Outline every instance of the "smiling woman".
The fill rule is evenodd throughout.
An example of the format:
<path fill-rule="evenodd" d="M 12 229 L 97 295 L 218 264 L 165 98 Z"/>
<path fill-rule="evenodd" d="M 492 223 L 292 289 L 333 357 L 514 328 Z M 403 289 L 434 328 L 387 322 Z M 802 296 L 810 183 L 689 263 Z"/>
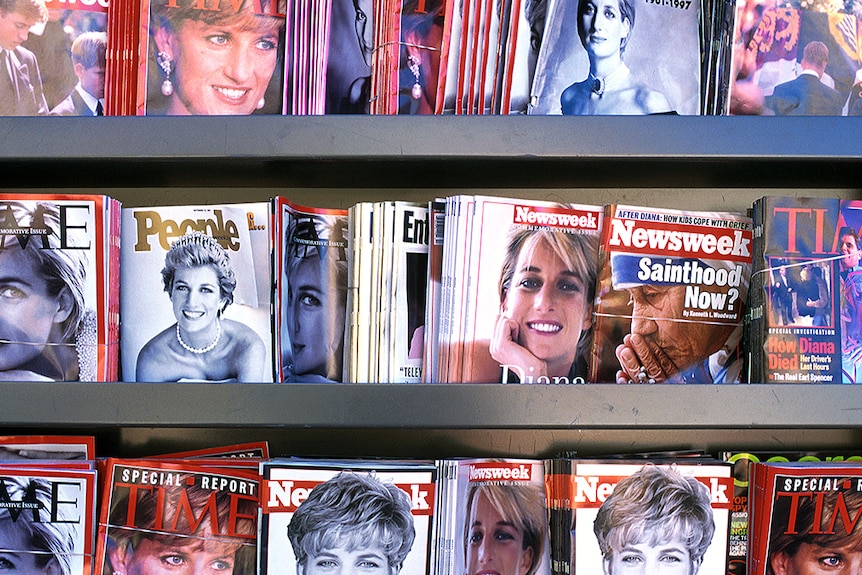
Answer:
<path fill-rule="evenodd" d="M 285 23 L 283 11 L 277 8 L 276 1 L 213 2 L 213 7 L 201 2 L 157 0 L 152 5 L 150 28 L 152 50 L 149 56 L 150 80 L 147 90 L 147 115 L 245 115 L 258 111 L 266 113 L 281 113 L 282 76 L 279 63 Z"/>
<path fill-rule="evenodd" d="M 239 322 L 220 317 L 225 309 L 233 300 L 236 279 L 227 253 L 214 238 L 199 232 L 191 232 L 178 239 L 167 253 L 162 276 L 164 287 L 170 298 L 176 323 L 156 335 L 142 349 L 137 360 L 136 381 L 156 382 L 191 380 L 257 382 L 264 381 L 264 371 L 267 366 L 265 344 L 249 327 Z"/>

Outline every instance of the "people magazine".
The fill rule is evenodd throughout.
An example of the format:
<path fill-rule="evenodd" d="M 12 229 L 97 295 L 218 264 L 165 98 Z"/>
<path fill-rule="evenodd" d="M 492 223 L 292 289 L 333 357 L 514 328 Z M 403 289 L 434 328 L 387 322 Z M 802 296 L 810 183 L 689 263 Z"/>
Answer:
<path fill-rule="evenodd" d="M 177 382 L 182 381 L 247 381 L 260 383 L 273 382 L 271 303 L 270 203 L 266 202 L 251 203 L 125 208 L 123 214 L 122 271 L 121 285 L 123 381 Z"/>

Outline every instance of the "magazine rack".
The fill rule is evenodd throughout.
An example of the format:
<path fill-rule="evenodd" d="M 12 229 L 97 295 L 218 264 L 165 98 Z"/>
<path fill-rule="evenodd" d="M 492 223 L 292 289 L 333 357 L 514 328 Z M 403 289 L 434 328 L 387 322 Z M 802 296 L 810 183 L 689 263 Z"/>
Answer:
<path fill-rule="evenodd" d="M 360 200 L 392 198 L 424 200 L 465 191 L 600 204 L 613 201 L 688 209 L 747 209 L 758 196 L 772 194 L 862 198 L 862 118 L 660 117 L 635 118 L 489 117 L 328 117 L 58 118 L 0 118 L 0 171 L 7 191 L 104 192 L 129 206 L 256 201 L 282 194 L 301 204 L 346 207 Z M 862 437 L 862 387 L 835 385 L 552 386 L 534 385 L 274 385 L 1 383 L 3 433 L 82 432 L 96 434 L 101 455 L 131 456 L 267 438 L 275 455 L 433 457 L 505 455 L 547 457 L 565 449 L 583 455 L 665 449 L 844 449 L 858 446 Z"/>

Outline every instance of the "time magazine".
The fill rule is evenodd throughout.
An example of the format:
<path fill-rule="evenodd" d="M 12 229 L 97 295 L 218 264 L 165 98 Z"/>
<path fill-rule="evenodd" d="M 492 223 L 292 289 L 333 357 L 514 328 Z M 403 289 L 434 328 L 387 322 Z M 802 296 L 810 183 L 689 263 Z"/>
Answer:
<path fill-rule="evenodd" d="M 117 259 L 120 203 L 106 196 L 96 195 L 31 194 L 5 194 L 0 197 L 0 266 L 6 279 L 5 293 L 21 304 L 4 308 L 2 340 L 5 344 L 0 359 L 0 370 L 5 381 L 113 381 L 117 380 L 119 295 L 116 289 L 119 267 Z"/>
<path fill-rule="evenodd" d="M 208 381 L 213 382 L 272 382 L 271 269 L 269 202 L 244 204 L 126 208 L 123 212 L 122 337 L 123 381 L 170 382 Z"/>
<path fill-rule="evenodd" d="M 259 575 L 293 575 L 323 561 L 350 567 L 354 561 L 388 567 L 400 566 L 402 575 L 428 575 L 431 558 L 431 540 L 436 501 L 436 471 L 433 463 L 413 462 L 305 460 L 297 459 L 275 459 L 261 463 L 262 485 Z M 385 533 L 387 541 L 380 539 Z"/>
<path fill-rule="evenodd" d="M 275 332 L 278 381 L 298 383 L 335 383 L 343 381 L 343 370 L 349 277 L 348 266 L 349 243 L 348 210 L 299 206 L 282 197 L 275 197 L 274 202 L 275 230 L 274 237 Z"/>
<path fill-rule="evenodd" d="M 257 544 L 260 477 L 255 469 L 233 469 L 197 462 L 180 463 L 151 460 L 124 460 L 110 458 L 106 461 L 98 535 L 95 574 L 110 575 L 115 572 L 135 573 L 156 556 L 184 557 L 189 564 L 212 562 L 226 566 L 235 575 L 254 575 Z"/>
<path fill-rule="evenodd" d="M 571 514 L 569 526 L 557 521 L 551 524 L 562 530 L 558 535 L 558 564 L 570 562 L 574 575 L 601 573 L 604 565 L 623 565 L 626 560 L 646 562 L 658 548 L 681 565 L 700 566 L 700 570 L 692 569 L 701 575 L 726 575 L 728 531 L 733 486 L 730 463 L 716 462 L 598 460 L 576 460 L 570 462 L 568 482 L 560 479 L 553 484 L 564 491 L 552 496 L 560 510 L 570 507 Z M 678 536 L 680 528 L 686 529 L 687 537 Z"/>
<path fill-rule="evenodd" d="M 4 557 L 19 570 L 48 570 L 65 575 L 91 575 L 95 542 L 96 510 L 96 471 L 75 463 L 63 462 L 56 465 L 23 468 L 22 461 L 0 465 L 0 511 Z"/>
<path fill-rule="evenodd" d="M 748 573 L 752 575 L 774 575 L 780 573 L 801 573 L 812 567 L 839 572 L 858 565 L 862 555 L 859 550 L 862 528 L 859 518 L 862 507 L 862 466 L 857 462 L 836 463 L 818 462 L 752 463 L 750 494 L 751 534 L 749 549 Z"/>
<path fill-rule="evenodd" d="M 747 216 L 731 212 L 699 212 L 619 205 L 606 205 L 604 230 L 600 251 L 592 361 L 591 382 L 644 383 L 731 383 L 744 381 L 742 338 L 752 259 L 752 220 Z"/>
<path fill-rule="evenodd" d="M 859 265 L 860 256 L 858 234 L 862 226 L 862 202 L 832 198 L 812 198 L 768 196 L 755 201 L 754 216 L 757 228 L 763 230 L 755 244 L 754 272 L 752 278 L 751 325 L 751 381 L 769 383 L 855 383 L 862 380 L 862 334 L 859 314 L 862 310 L 862 269 Z"/>

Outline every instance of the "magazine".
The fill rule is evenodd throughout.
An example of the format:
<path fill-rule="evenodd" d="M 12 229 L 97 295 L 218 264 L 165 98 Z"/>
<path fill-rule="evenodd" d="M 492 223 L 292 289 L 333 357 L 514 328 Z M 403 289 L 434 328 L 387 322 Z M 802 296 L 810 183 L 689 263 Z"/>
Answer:
<path fill-rule="evenodd" d="M 736 0 L 737 20 L 729 70 L 730 97 L 726 107 L 727 113 L 740 114 L 825 116 L 862 115 L 862 57 L 856 45 L 862 13 L 851 3 L 827 2 L 823 0 L 757 3 L 746 0 Z"/>
<path fill-rule="evenodd" d="M 127 208 L 123 210 L 122 271 L 122 348 L 124 381 L 167 382 L 273 382 L 271 310 L 271 257 L 268 201 L 243 204 Z"/>
<path fill-rule="evenodd" d="M 255 575 L 260 486 L 258 470 L 217 468 L 196 463 L 163 462 L 154 460 L 126 460 L 109 458 L 105 463 L 105 476 L 94 574 L 109 575 L 115 572 L 136 573 L 156 556 L 182 558 L 189 564 L 212 563 L 223 565 L 235 575 Z"/>
<path fill-rule="evenodd" d="M 701 114 L 701 69 L 702 55 L 700 2 L 685 0 L 629 0 L 601 5 L 583 0 L 576 2 L 548 0 L 548 12 L 532 86 L 530 114 L 615 115 L 673 113 L 684 115 Z M 589 18 L 591 14 L 602 15 L 611 9 L 618 24 L 607 25 L 604 18 Z M 614 50 L 607 50 L 599 43 L 606 40 L 614 44 Z"/>
<path fill-rule="evenodd" d="M 752 259 L 752 221 L 750 217 L 732 212 L 687 211 L 611 204 L 605 207 L 605 224 L 599 256 L 599 282 L 596 299 L 591 382 L 642 383 L 730 383 L 744 381 L 742 338 Z"/>
<path fill-rule="evenodd" d="M 428 575 L 431 558 L 431 541 L 436 499 L 434 464 L 421 462 L 305 460 L 301 459 L 275 459 L 261 463 L 262 483 L 259 575 L 292 575 L 306 571 L 302 568 L 325 560 L 341 566 L 348 572 L 357 572 L 352 567 L 354 561 L 380 565 L 402 575 Z M 385 533 L 387 542 L 380 539 Z"/>
<path fill-rule="evenodd" d="M 444 251 L 445 221 L 445 200 L 438 199 L 429 202 L 429 221 L 431 225 L 429 243 L 426 303 L 425 312 L 424 349 L 423 354 L 422 375 L 424 383 L 431 383 L 438 380 L 439 339 L 437 335 L 440 328 L 440 315 L 442 292 L 442 274 Z"/>
<path fill-rule="evenodd" d="M 748 573 L 752 575 L 771 575 L 781 573 L 801 573 L 813 567 L 834 571 L 851 570 L 862 562 L 862 553 L 859 549 L 862 525 L 858 520 L 862 503 L 862 466 L 857 462 L 834 463 L 820 462 L 792 462 L 788 463 L 752 463 L 750 495 L 751 516 Z"/>
<path fill-rule="evenodd" d="M 253 113 L 282 114 L 284 94 L 283 90 L 285 15 L 284 0 L 244 0 L 233 2 L 221 2 L 214 0 L 140 0 L 140 32 L 136 49 L 137 78 L 136 115 L 248 115 Z"/>
<path fill-rule="evenodd" d="M 473 383 L 585 383 L 591 335 L 593 290 L 595 285 L 597 254 L 603 216 L 602 207 L 473 195 L 467 205 L 472 223 L 461 242 L 452 245 L 458 261 L 452 272 L 457 290 L 464 292 L 462 298 L 453 300 L 452 305 L 463 309 L 450 353 L 460 354 L 461 372 L 450 373 L 450 381 Z M 443 308 L 440 313 L 445 317 L 453 308 Z"/>
<path fill-rule="evenodd" d="M 751 323 L 751 381 L 766 383 L 854 383 L 862 380 L 862 338 L 858 314 L 862 312 L 862 269 L 859 265 L 858 233 L 862 226 L 862 201 L 815 198 L 768 196 L 755 201 L 754 212 L 758 239 L 754 242 L 755 256 L 752 280 Z"/>
<path fill-rule="evenodd" d="M 278 196 L 274 201 L 276 225 L 274 239 L 275 329 L 278 381 L 308 383 L 325 383 L 342 382 L 347 311 L 349 234 L 347 209 L 331 209 L 300 206 Z"/>
<path fill-rule="evenodd" d="M 577 460 L 571 462 L 570 481 L 556 483 L 569 491 L 555 497 L 563 507 L 567 501 L 572 510 L 571 524 L 561 526 L 565 531 L 559 536 L 563 544 L 561 562 L 570 561 L 574 575 L 601 573 L 604 565 L 611 567 L 603 571 L 614 573 L 626 561 L 636 561 L 645 566 L 658 564 L 659 556 L 671 557 L 681 565 L 688 565 L 700 575 L 727 575 L 727 542 L 733 484 L 730 464 L 717 461 L 671 461 Z M 680 525 L 686 525 L 688 537 L 679 538 Z M 566 558 L 566 547 L 572 555 Z"/>
<path fill-rule="evenodd" d="M 154 458 L 160 459 L 181 459 L 224 458 L 249 459 L 266 459 L 270 457 L 268 441 L 257 441 L 246 443 L 236 444 L 213 447 L 159 455 Z"/>
<path fill-rule="evenodd" d="M 33 468 L 14 467 L 6 463 L 0 469 L 0 514 L 2 521 L 3 555 L 16 571 L 53 572 L 64 575 L 91 575 L 95 545 L 96 508 L 96 471 L 72 464 L 66 470 L 59 466 Z"/>
<path fill-rule="evenodd" d="M 95 459 L 95 440 L 94 436 L 38 435 L 31 436 L 0 436 L 0 461 L 7 462 L 15 462 L 39 460 L 45 460 L 82 461 Z"/>
<path fill-rule="evenodd" d="M 721 454 L 721 459 L 733 464 L 734 487 L 728 552 L 729 572 L 735 575 L 746 575 L 746 569 L 749 534 L 749 492 L 751 463 L 784 463 L 792 461 L 819 462 L 862 461 L 862 455 L 857 454 L 851 455 L 839 452 L 807 451 L 769 451 L 735 452 L 729 451 Z"/>
<path fill-rule="evenodd" d="M 102 195 L 25 194 L 15 193 L 0 196 L 0 239 L 3 247 L 0 258 L 7 293 L 22 305 L 4 306 L 3 329 L 0 338 L 6 344 L 0 357 L 0 369 L 4 381 L 115 381 L 117 376 L 117 337 L 118 317 L 115 313 L 119 296 L 111 286 L 116 285 L 117 264 L 116 217 L 121 207 L 117 201 Z"/>
<path fill-rule="evenodd" d="M 533 575 L 550 575 L 549 533 L 543 461 L 526 459 L 480 459 L 455 460 L 454 489 L 440 513 L 455 520 L 443 519 L 455 527 L 447 532 L 448 541 L 443 542 L 444 549 L 451 549 L 451 559 L 444 558 L 438 570 L 439 575 L 478 574 L 493 569 L 499 572 L 529 573 Z M 515 542 L 515 552 L 505 554 L 500 552 L 502 540 Z M 486 565 L 487 557 L 493 557 L 493 566 Z"/>

